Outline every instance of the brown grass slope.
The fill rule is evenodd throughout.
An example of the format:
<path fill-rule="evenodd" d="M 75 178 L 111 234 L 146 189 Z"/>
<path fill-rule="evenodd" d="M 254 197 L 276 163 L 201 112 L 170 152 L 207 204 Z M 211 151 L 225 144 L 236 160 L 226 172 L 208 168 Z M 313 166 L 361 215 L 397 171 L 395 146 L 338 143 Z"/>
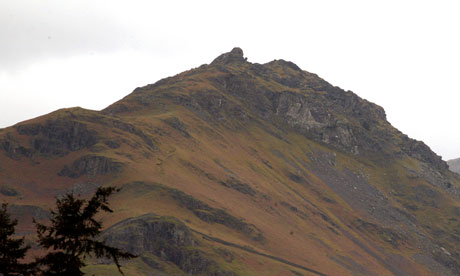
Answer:
<path fill-rule="evenodd" d="M 21 219 L 21 234 L 31 234 L 30 215 L 40 215 L 44 219 L 56 196 L 71 191 L 87 197 L 100 185 L 115 185 L 123 189 L 111 199 L 115 212 L 102 218 L 109 227 L 103 239 L 142 256 L 126 264 L 127 275 L 147 275 L 154 272 L 160 275 L 418 275 L 460 275 L 460 227 L 459 176 L 449 171 L 447 165 L 423 143 L 410 139 L 389 124 L 381 107 L 360 98 L 350 91 L 344 91 L 286 61 L 278 60 L 265 64 L 254 64 L 246 61 L 240 48 L 235 48 L 212 62 L 141 88 L 102 111 L 92 111 L 79 108 L 65 109 L 0 130 L 0 199 L 14 204 L 13 213 Z M 115 268 L 109 263 L 89 261 L 88 273 L 111 276 Z"/>

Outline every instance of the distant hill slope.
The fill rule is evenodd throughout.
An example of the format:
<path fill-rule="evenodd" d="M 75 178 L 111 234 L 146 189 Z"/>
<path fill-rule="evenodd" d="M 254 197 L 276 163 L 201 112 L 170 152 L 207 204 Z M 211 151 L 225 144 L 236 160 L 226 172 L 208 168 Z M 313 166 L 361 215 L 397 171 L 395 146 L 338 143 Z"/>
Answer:
<path fill-rule="evenodd" d="M 87 197 L 100 185 L 114 185 L 123 189 L 111 199 L 114 212 L 101 218 L 107 227 L 101 239 L 141 256 L 125 265 L 126 275 L 264 275 L 397 276 L 460 275 L 460 177 L 448 170 L 448 165 L 422 142 L 411 139 L 396 129 L 387 121 L 383 108 L 330 84 L 316 75 L 302 70 L 292 62 L 277 60 L 265 64 L 249 63 L 238 47 L 212 62 L 135 90 L 124 98 L 101 111 L 94 111 L 77 108 L 64 109 L 0 130 L 0 200 L 14 203 L 13 214 L 20 219 L 20 234 L 32 236 L 31 213 L 45 220 L 55 197 L 70 191 Z M 87 275 L 112 275 L 117 271 L 113 264 L 88 260 Z"/>
<path fill-rule="evenodd" d="M 449 165 L 449 169 L 452 171 L 460 174 L 460 158 L 456 159 L 454 159 L 447 161 L 448 165 Z"/>

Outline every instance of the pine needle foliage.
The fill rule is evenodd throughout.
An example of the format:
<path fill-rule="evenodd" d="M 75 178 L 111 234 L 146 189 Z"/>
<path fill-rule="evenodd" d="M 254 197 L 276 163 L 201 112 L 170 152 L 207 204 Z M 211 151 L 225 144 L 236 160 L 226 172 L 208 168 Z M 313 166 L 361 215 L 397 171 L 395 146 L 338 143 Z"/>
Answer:
<path fill-rule="evenodd" d="M 75 276 L 81 276 L 85 274 L 80 269 L 85 266 L 85 258 L 92 256 L 99 258 L 111 258 L 117 266 L 120 273 L 123 275 L 119 261 L 121 259 L 129 259 L 135 257 L 134 255 L 106 245 L 102 242 L 96 239 L 101 232 L 102 226 L 102 222 L 94 218 L 101 210 L 107 212 L 113 212 L 108 205 L 108 199 L 111 194 L 120 190 L 113 187 L 100 187 L 90 200 L 86 200 L 77 198 L 71 193 L 64 196 L 56 201 L 56 210 L 51 211 L 51 225 L 49 226 L 35 222 L 37 229 L 39 244 L 50 251 L 47 255 L 37 260 L 42 275 L 47 276 L 56 276 L 60 275 Z"/>
<path fill-rule="evenodd" d="M 30 246 L 24 246 L 24 238 L 12 238 L 15 232 L 15 228 L 18 223 L 16 219 L 12 220 L 7 210 L 7 204 L 5 203 L 1 205 L 0 212 L 0 275 L 7 276 L 25 275 L 29 275 L 29 270 L 31 269 L 31 265 L 18 262 L 24 257 L 26 253 L 30 248 Z"/>

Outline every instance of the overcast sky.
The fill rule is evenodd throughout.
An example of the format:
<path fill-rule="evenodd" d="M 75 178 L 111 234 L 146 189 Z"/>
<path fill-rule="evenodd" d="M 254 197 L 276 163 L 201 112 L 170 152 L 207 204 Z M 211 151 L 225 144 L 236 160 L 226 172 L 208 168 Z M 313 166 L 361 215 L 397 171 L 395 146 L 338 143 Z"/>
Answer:
<path fill-rule="evenodd" d="M 99 110 L 130 93 L 135 88 L 212 61 L 216 56 L 237 46 L 243 49 L 250 62 L 264 63 L 276 59 L 291 60 L 303 69 L 317 74 L 329 82 L 384 107 L 389 121 L 401 131 L 418 140 L 422 140 L 446 160 L 460 156 L 460 127 L 457 126 L 460 94 L 460 4 L 455 1 L 316 1 L 186 1 L 14 0 L 0 0 L 0 128 L 65 107 L 79 106 Z"/>

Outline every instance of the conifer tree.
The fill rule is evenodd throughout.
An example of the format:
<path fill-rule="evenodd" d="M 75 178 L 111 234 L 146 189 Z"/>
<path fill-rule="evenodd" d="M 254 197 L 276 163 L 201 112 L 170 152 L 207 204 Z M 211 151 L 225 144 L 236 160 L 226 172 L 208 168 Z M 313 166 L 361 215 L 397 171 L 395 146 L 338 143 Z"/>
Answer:
<path fill-rule="evenodd" d="M 114 192 L 120 191 L 110 186 L 105 188 L 99 188 L 90 200 L 78 199 L 72 194 L 68 194 L 61 199 L 57 199 L 56 203 L 57 211 L 51 211 L 51 225 L 49 226 L 35 222 L 37 229 L 39 244 L 50 251 L 47 255 L 37 260 L 43 276 L 56 276 L 60 275 L 73 276 L 79 276 L 83 275 L 81 268 L 85 266 L 84 259 L 90 256 L 110 258 L 114 261 L 117 266 L 120 273 L 123 274 L 119 263 L 119 259 L 127 259 L 136 257 L 129 253 L 123 252 L 116 248 L 108 246 L 96 239 L 102 228 L 102 222 L 95 219 L 95 215 L 101 210 L 107 212 L 112 212 L 108 205 L 108 197 Z"/>
<path fill-rule="evenodd" d="M 28 275 L 31 265 L 18 262 L 20 259 L 24 258 L 25 254 L 30 248 L 30 246 L 24 246 L 24 238 L 12 238 L 15 232 L 15 228 L 18 223 L 16 219 L 12 220 L 7 210 L 7 204 L 3 203 L 0 209 L 0 275 L 7 276 L 11 276 Z"/>

